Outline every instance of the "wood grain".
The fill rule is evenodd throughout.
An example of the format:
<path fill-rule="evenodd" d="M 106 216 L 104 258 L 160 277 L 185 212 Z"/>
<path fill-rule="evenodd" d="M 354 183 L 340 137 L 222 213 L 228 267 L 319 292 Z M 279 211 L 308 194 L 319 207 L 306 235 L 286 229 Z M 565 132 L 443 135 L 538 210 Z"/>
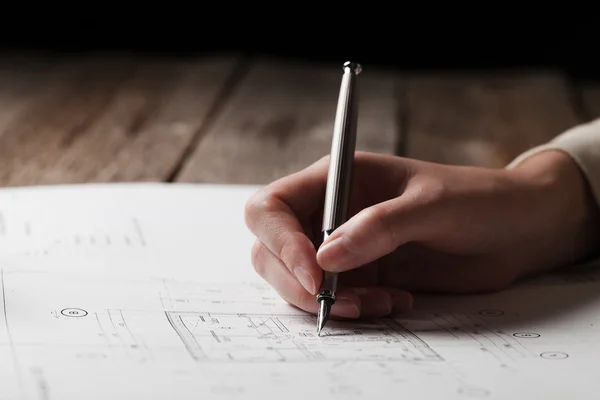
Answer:
<path fill-rule="evenodd" d="M 235 58 L 187 60 L 121 58 L 94 56 L 88 58 L 60 62 L 41 78 L 45 82 L 43 90 L 35 91 L 19 114 L 4 125 L 0 139 L 0 185 L 25 185 L 116 181 L 163 181 L 169 176 L 199 128 L 235 64 Z M 1 76 L 3 80 L 15 79 Z"/>
<path fill-rule="evenodd" d="M 330 152 L 331 138 L 342 73 L 341 65 L 292 64 L 270 60 L 260 60 L 251 66 L 246 76 L 223 112 L 204 136 L 183 169 L 177 181 L 250 184 L 265 184 L 306 167 Z M 371 151 L 390 154 L 395 152 L 398 136 L 396 94 L 399 78 L 396 74 L 385 71 L 365 68 L 359 77 L 359 87 L 360 99 L 357 150 Z"/>
<path fill-rule="evenodd" d="M 172 181 L 264 184 L 301 169 L 329 153 L 336 105 L 342 71 L 341 65 L 292 63 L 267 59 L 248 61 L 233 57 L 186 59 L 141 59 L 124 56 L 92 55 L 86 58 L 57 59 L 46 57 L 0 57 L 0 186 L 115 181 Z M 591 118 L 600 117 L 600 84 L 588 82 L 580 88 L 580 114 L 576 113 L 563 76 L 554 73 L 404 74 L 367 67 L 359 77 L 360 93 L 358 150 L 401 155 L 442 163 L 502 167 L 522 151 L 544 142 L 581 121 L 581 115 Z"/>
<path fill-rule="evenodd" d="M 562 76 L 551 73 L 534 73 L 512 74 L 486 73 L 480 74 L 413 75 L 408 78 L 406 94 L 407 134 L 406 155 L 413 158 L 447 164 L 470 165 L 495 168 L 503 167 L 520 153 L 536 145 L 544 143 L 579 121 L 571 102 L 567 86 Z"/>
<path fill-rule="evenodd" d="M 3 54 L 0 58 L 0 137 L 7 131 L 7 127 L 11 125 L 15 120 L 19 119 L 28 108 L 35 107 L 38 102 L 51 101 L 50 97 L 59 90 L 67 76 L 73 72 L 65 62 L 50 61 L 46 58 L 13 54 Z"/>

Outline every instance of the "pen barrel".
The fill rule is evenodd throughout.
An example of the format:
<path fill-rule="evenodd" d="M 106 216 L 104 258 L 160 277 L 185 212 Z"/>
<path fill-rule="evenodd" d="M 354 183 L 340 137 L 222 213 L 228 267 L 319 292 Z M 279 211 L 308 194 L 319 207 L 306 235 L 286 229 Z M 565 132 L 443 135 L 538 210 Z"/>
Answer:
<path fill-rule="evenodd" d="M 331 152 L 326 191 L 322 231 L 330 233 L 344 223 L 348 218 L 351 185 L 351 181 L 356 143 L 358 116 L 358 99 L 357 76 L 361 68 L 352 68 L 352 63 L 346 63 L 344 67 L 334 125 Z"/>

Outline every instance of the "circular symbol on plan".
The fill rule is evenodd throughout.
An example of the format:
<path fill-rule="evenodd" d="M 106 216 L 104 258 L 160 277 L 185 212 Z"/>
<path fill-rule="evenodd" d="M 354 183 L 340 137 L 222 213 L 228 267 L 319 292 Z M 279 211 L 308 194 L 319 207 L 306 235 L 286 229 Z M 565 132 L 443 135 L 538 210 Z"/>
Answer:
<path fill-rule="evenodd" d="M 87 315 L 88 314 L 85 310 L 77 308 L 66 308 L 61 311 L 61 314 L 68 317 L 83 317 Z"/>
<path fill-rule="evenodd" d="M 519 333 L 514 333 L 513 336 L 519 338 L 536 338 L 540 337 L 540 334 L 528 332 L 517 332 Z"/>
<path fill-rule="evenodd" d="M 563 352 L 545 352 L 540 354 L 541 357 L 547 359 L 564 359 L 568 358 L 568 354 L 567 354 Z"/>
<path fill-rule="evenodd" d="M 481 310 L 479 313 L 479 315 L 484 316 L 488 316 L 495 317 L 504 315 L 504 312 L 500 310 L 497 310 L 491 309 L 489 310 Z"/>

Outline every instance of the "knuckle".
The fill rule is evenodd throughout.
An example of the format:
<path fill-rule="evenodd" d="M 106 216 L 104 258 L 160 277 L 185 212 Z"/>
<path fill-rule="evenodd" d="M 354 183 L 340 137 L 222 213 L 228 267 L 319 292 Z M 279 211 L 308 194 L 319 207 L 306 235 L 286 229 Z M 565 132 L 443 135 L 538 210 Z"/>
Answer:
<path fill-rule="evenodd" d="M 428 184 L 426 188 L 426 196 L 429 202 L 436 203 L 443 202 L 447 198 L 449 193 L 447 184 L 443 180 L 434 179 L 436 180 L 431 180 Z"/>
<path fill-rule="evenodd" d="M 436 179 L 428 179 L 415 183 L 412 190 L 415 190 L 417 198 L 422 205 L 427 205 L 438 204 L 442 202 L 447 198 L 448 194 L 448 187 L 442 180 Z"/>
<path fill-rule="evenodd" d="M 261 191 L 255 193 L 246 201 L 244 209 L 244 217 L 246 225 L 251 228 L 253 220 L 257 213 L 257 207 L 260 203 L 263 195 Z"/>
<path fill-rule="evenodd" d="M 382 208 L 378 205 L 374 205 L 361 211 L 363 220 L 369 224 L 376 224 L 379 226 L 385 218 Z"/>
<path fill-rule="evenodd" d="M 390 217 L 390 213 L 388 209 L 381 205 L 375 205 L 362 211 L 364 224 L 375 228 L 367 230 L 370 232 L 381 232 L 380 240 L 385 241 L 385 247 L 394 247 L 397 240 L 394 227 L 393 226 L 393 222 Z"/>
<path fill-rule="evenodd" d="M 251 255 L 251 262 L 256 273 L 260 276 L 264 276 L 265 274 L 266 266 L 264 260 L 264 252 L 265 248 L 262 242 L 256 240 L 252 248 Z"/>
<path fill-rule="evenodd" d="M 272 211 L 276 210 L 279 204 L 278 200 L 264 189 L 263 190 L 252 195 L 246 202 L 244 210 L 244 217 L 247 226 L 252 229 L 254 225 L 263 215 Z"/>

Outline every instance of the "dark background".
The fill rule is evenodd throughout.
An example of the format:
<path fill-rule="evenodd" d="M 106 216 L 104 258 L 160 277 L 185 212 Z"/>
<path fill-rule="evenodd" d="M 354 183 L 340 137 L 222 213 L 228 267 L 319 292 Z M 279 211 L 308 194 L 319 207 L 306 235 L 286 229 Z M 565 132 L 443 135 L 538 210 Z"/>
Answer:
<path fill-rule="evenodd" d="M 250 55 L 272 55 L 318 62 L 323 61 L 341 63 L 351 58 L 365 64 L 378 64 L 403 69 L 420 69 L 559 68 L 577 78 L 600 79 L 597 34 L 593 24 L 585 22 L 581 10 L 578 17 L 559 15 L 553 19 L 539 15 L 531 18 L 510 19 L 491 13 L 473 17 L 463 13 L 464 20 L 453 19 L 433 20 L 425 14 L 411 14 L 398 7 L 354 9 L 350 16 L 334 15 L 318 18 L 295 14 L 302 3 L 286 3 L 284 7 L 248 15 L 232 3 L 229 10 L 207 10 L 201 2 L 198 9 L 169 7 L 151 14 L 120 14 L 117 9 L 103 13 L 93 9 L 83 14 L 73 10 L 33 21 L 6 18 L 0 29 L 0 46 L 4 49 L 48 52 L 63 54 L 101 50 L 159 54 L 163 56 L 192 55 L 217 52 L 244 52 Z M 347 7 L 347 3 L 334 3 L 331 10 Z M 444 11 L 438 11 L 438 16 L 444 17 Z"/>

